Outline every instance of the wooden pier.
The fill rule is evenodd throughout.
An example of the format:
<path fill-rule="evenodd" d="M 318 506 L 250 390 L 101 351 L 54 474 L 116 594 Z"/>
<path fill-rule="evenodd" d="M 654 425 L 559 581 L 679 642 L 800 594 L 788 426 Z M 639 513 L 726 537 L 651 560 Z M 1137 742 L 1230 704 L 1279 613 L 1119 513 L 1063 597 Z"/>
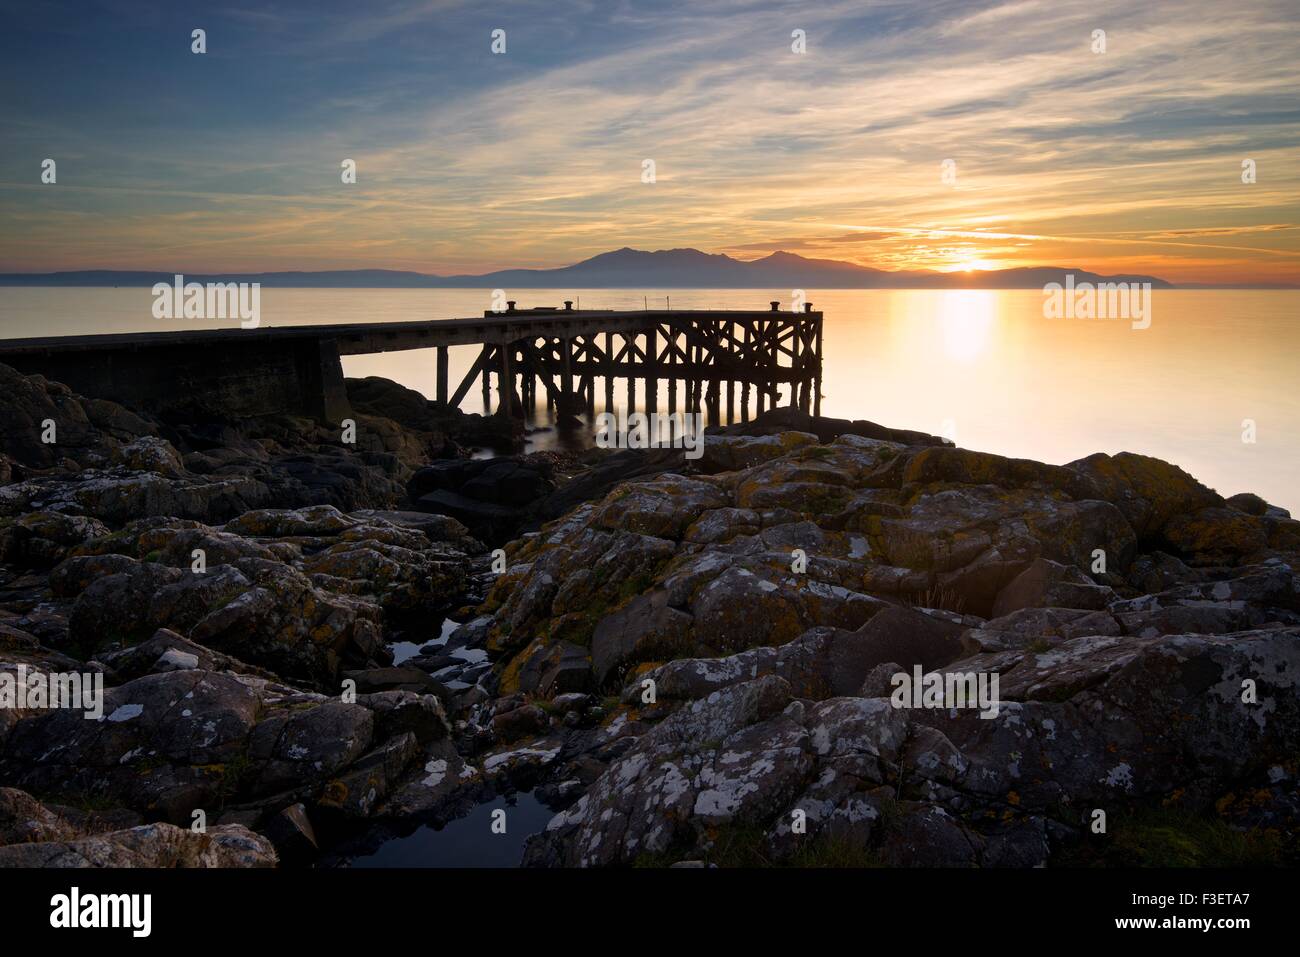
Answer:
<path fill-rule="evenodd" d="M 571 307 L 491 310 L 480 318 L 376 323 L 358 323 L 0 340 L 0 362 L 63 382 L 89 395 L 151 405 L 204 404 L 242 414 L 297 413 L 337 422 L 350 413 L 339 357 L 418 349 L 435 349 L 437 401 L 458 406 L 478 383 L 484 395 L 484 410 L 519 419 L 543 397 L 561 420 L 594 411 L 601 390 L 606 409 L 615 407 L 616 381 L 625 380 L 627 409 L 704 413 L 710 424 L 747 418 L 752 394 L 757 413 L 776 403 L 786 388 L 786 403 L 819 415 L 822 366 L 822 314 L 806 306 L 803 312 L 783 311 L 775 301 L 764 311 L 645 310 L 641 311 L 576 310 Z M 449 348 L 479 345 L 472 367 L 454 386 L 449 377 Z M 666 408 L 659 408 L 661 388 L 666 394 Z"/>
<path fill-rule="evenodd" d="M 497 335 L 483 342 L 479 356 L 453 392 L 447 395 L 445 349 L 438 350 L 438 399 L 457 406 L 478 380 L 488 409 L 495 391 L 497 414 L 522 417 L 525 409 L 536 409 L 540 388 L 548 407 L 563 416 L 595 413 L 599 382 L 607 410 L 616 406 L 616 380 L 625 380 L 626 408 L 655 412 L 702 412 L 710 425 L 732 420 L 747 418 L 752 390 L 757 413 L 777 404 L 782 386 L 788 387 L 788 403 L 819 415 L 823 315 L 809 310 L 799 313 L 781 311 L 774 306 L 766 312 L 723 311 L 581 312 L 570 310 L 533 310 L 484 315 L 504 324 Z M 666 407 L 660 410 L 661 391 L 666 393 Z"/>

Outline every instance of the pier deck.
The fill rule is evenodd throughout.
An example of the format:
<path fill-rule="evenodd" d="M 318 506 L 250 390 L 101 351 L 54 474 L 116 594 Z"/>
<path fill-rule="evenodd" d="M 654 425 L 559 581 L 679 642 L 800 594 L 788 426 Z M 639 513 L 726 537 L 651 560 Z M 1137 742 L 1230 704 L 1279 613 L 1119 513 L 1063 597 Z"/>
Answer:
<path fill-rule="evenodd" d="M 241 414 L 297 413 L 336 423 L 350 413 L 339 357 L 428 348 L 436 351 L 437 401 L 458 406 L 478 381 L 489 409 L 495 392 L 497 414 L 520 417 L 525 404 L 537 401 L 539 383 L 549 406 L 567 415 L 595 409 L 597 378 L 603 381 L 606 407 L 613 407 L 616 379 L 626 379 L 629 406 L 636 406 L 637 383 L 642 383 L 646 411 L 657 411 L 660 382 L 667 382 L 668 412 L 678 411 L 678 386 L 682 388 L 681 411 L 704 411 L 716 423 L 725 400 L 728 420 L 734 417 L 735 391 L 740 390 L 742 416 L 746 414 L 751 388 L 756 393 L 758 412 L 769 402 L 775 406 L 782 386 L 788 386 L 790 405 L 819 412 L 822 345 L 822 314 L 807 308 L 802 312 L 782 311 L 774 304 L 766 311 L 512 309 L 463 319 L 196 330 L 0 340 L 0 361 L 28 374 L 39 373 L 93 396 L 157 406 L 185 403 Z M 453 388 L 448 373 L 451 346 L 480 346 L 475 363 Z"/>

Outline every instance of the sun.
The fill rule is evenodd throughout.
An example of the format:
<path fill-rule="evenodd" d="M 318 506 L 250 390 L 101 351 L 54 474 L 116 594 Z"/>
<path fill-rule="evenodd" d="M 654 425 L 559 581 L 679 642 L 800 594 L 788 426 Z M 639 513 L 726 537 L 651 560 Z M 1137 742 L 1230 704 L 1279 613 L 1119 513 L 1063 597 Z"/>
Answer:
<path fill-rule="evenodd" d="M 938 271 L 951 273 L 962 272 L 969 274 L 978 271 L 994 270 L 1000 267 L 996 263 L 990 260 L 977 257 L 971 254 L 957 254 L 950 259 L 948 264 L 940 267 Z"/>

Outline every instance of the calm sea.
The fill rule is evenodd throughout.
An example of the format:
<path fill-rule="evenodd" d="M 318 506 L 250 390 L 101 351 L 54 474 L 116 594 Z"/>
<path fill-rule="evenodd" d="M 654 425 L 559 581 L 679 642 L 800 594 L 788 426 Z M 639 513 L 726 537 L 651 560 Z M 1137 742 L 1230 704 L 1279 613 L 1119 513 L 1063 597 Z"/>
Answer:
<path fill-rule="evenodd" d="M 1044 318 L 1040 291 L 810 291 L 807 296 L 825 315 L 824 413 L 953 436 L 961 446 L 1060 464 L 1093 452 L 1137 451 L 1173 461 L 1225 495 L 1249 490 L 1300 515 L 1300 291 L 1154 291 L 1151 327 L 1135 331 L 1129 322 Z M 148 288 L 17 289 L 0 292 L 0 338 L 212 327 L 213 322 L 153 319 Z M 409 320 L 475 316 L 491 306 L 490 290 L 267 289 L 261 290 L 262 325 Z M 520 306 L 553 305 L 572 297 L 584 308 L 662 307 L 734 308 L 765 309 L 769 299 L 789 300 L 790 293 L 755 290 L 511 290 Z M 433 395 L 433 353 L 416 351 L 344 359 L 347 376 L 381 375 Z M 474 347 L 452 349 L 452 376 L 463 373 L 474 359 Z M 480 390 L 473 388 L 463 407 L 480 412 Z M 1242 441 L 1251 421 L 1255 441 Z M 534 424 L 545 427 L 544 408 Z"/>

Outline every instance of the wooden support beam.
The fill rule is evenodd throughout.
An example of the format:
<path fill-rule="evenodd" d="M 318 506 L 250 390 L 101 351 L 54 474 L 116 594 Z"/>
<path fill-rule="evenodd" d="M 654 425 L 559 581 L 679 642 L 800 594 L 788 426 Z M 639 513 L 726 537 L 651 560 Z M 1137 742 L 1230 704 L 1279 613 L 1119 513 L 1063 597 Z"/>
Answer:
<path fill-rule="evenodd" d="M 514 377 L 511 362 L 511 353 L 514 347 L 510 344 L 503 344 L 497 348 L 499 352 L 498 405 L 497 414 L 508 419 L 512 417 L 514 401 Z"/>
<path fill-rule="evenodd" d="M 668 394 L 668 412 L 674 415 L 677 411 L 677 393 L 678 387 L 677 372 L 678 362 L 677 333 L 675 327 L 669 325 L 667 329 L 667 340 L 665 352 L 667 357 Z"/>
<path fill-rule="evenodd" d="M 445 406 L 448 402 L 449 346 L 443 345 L 436 348 L 436 388 L 437 402 Z"/>
<path fill-rule="evenodd" d="M 593 365 L 592 361 L 598 351 L 591 337 L 583 337 L 583 351 L 588 358 L 582 379 L 581 389 L 584 401 L 584 407 L 589 418 L 594 422 L 595 408 L 594 382 Z"/>
<path fill-rule="evenodd" d="M 743 422 L 749 422 L 750 381 L 750 375 L 748 370 L 751 334 L 751 325 L 747 321 L 742 324 L 744 329 L 743 340 L 743 351 L 742 360 L 746 367 L 742 381 L 741 394 L 741 413 Z"/>
<path fill-rule="evenodd" d="M 644 351 L 646 366 L 646 384 L 645 407 L 647 412 L 652 414 L 657 412 L 658 392 L 658 366 L 657 327 L 652 327 L 646 334 L 646 346 Z"/>
<path fill-rule="evenodd" d="M 559 392 L 552 375 L 547 369 L 540 353 L 534 343 L 528 342 L 525 347 L 529 357 L 529 361 L 538 371 L 535 381 L 540 381 L 546 391 L 548 400 L 547 405 L 548 410 L 558 404 Z"/>
<path fill-rule="evenodd" d="M 614 358 L 613 333 L 606 331 L 605 336 L 605 357 L 610 366 L 607 370 L 604 378 L 605 398 L 605 410 L 610 412 L 614 411 L 614 377 L 612 369 Z"/>
<path fill-rule="evenodd" d="M 791 342 L 790 353 L 792 361 L 792 368 L 797 370 L 801 367 L 800 358 L 801 332 L 799 319 L 791 324 Z M 800 394 L 800 388 L 801 380 L 797 379 L 791 383 L 791 390 L 790 403 L 792 407 L 802 409 L 802 398 Z"/>
<path fill-rule="evenodd" d="M 812 320 L 803 320 L 801 332 L 804 346 L 802 354 L 800 383 L 801 389 L 800 409 L 806 414 L 811 411 L 812 389 L 812 369 L 815 356 L 815 347 L 812 337 L 814 332 Z"/>
<path fill-rule="evenodd" d="M 577 407 L 573 394 L 572 351 L 572 339 L 564 338 L 559 341 L 562 352 L 562 368 L 560 394 L 561 393 L 560 406 L 557 410 L 561 416 L 571 415 Z"/>
<path fill-rule="evenodd" d="M 452 406 L 459 406 L 478 377 L 483 367 L 484 358 L 489 348 L 485 346 L 470 368 L 448 403 Z"/>
<path fill-rule="evenodd" d="M 698 387 L 699 381 L 697 376 L 698 360 L 698 347 L 688 339 L 686 349 L 687 356 L 686 371 L 686 406 L 685 411 L 689 414 L 698 411 Z"/>
<path fill-rule="evenodd" d="M 536 413 L 536 369 L 533 357 L 532 340 L 525 340 L 520 343 L 521 349 L 521 388 L 525 417 Z"/>
<path fill-rule="evenodd" d="M 816 321 L 816 340 L 815 357 L 816 367 L 814 381 L 813 415 L 820 417 L 821 413 L 821 388 L 823 345 L 823 323 L 819 317 Z"/>

